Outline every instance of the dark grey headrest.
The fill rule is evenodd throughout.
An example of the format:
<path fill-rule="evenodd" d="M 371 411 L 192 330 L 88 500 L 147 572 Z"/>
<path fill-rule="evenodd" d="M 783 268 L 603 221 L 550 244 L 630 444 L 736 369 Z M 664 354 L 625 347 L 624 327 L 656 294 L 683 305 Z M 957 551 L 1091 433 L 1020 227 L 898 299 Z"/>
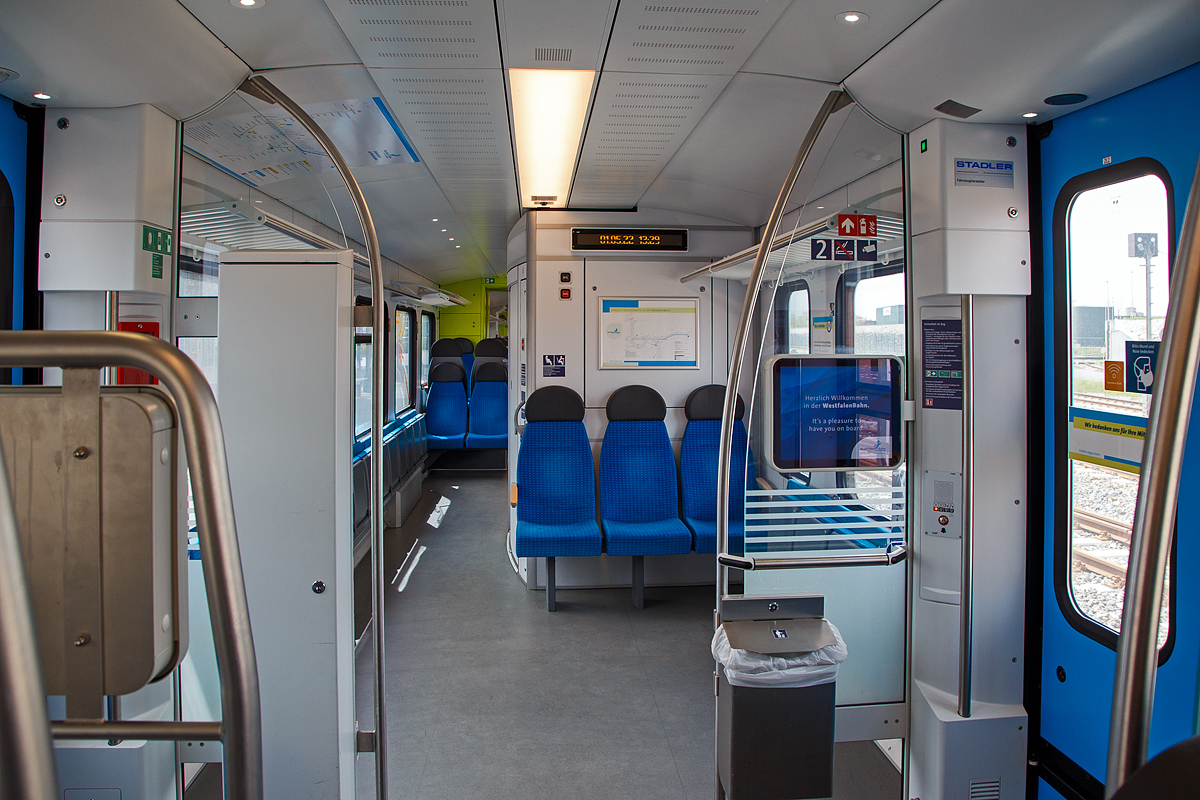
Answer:
<path fill-rule="evenodd" d="M 608 421 L 631 420 L 664 420 L 666 415 L 665 402 L 660 394 L 650 387 L 639 385 L 630 385 L 616 390 L 609 398 L 606 407 Z"/>
<path fill-rule="evenodd" d="M 494 362 L 486 362 L 479 365 L 473 372 L 472 381 L 475 383 L 492 381 L 507 382 L 507 371 L 502 364 Z"/>
<path fill-rule="evenodd" d="M 696 389 L 690 394 L 685 403 L 685 415 L 688 420 L 722 420 L 725 391 L 724 385 L 710 384 Z M 739 393 L 737 400 L 735 414 L 735 420 L 744 418 L 745 405 Z"/>
<path fill-rule="evenodd" d="M 461 357 L 463 351 L 460 343 L 455 339 L 449 339 L 443 338 L 434 342 L 429 353 L 431 357 Z"/>
<path fill-rule="evenodd" d="M 546 386 L 538 389 L 529 396 L 524 407 L 524 414 L 527 422 L 550 421 L 582 421 L 584 416 L 584 406 L 582 398 L 574 390 L 564 386 Z"/>
<path fill-rule="evenodd" d="M 473 353 L 474 349 L 474 344 L 469 338 L 463 337 L 458 337 L 455 339 L 461 346 L 463 354 Z"/>
<path fill-rule="evenodd" d="M 486 339 L 479 342 L 474 351 L 475 357 L 498 357 L 502 358 L 507 356 L 507 346 L 501 341 L 497 339 Z"/>
<path fill-rule="evenodd" d="M 444 362 L 433 366 L 430 371 L 430 382 L 457 382 L 462 383 L 465 379 L 465 372 L 461 366 L 457 364 L 448 362 Z"/>

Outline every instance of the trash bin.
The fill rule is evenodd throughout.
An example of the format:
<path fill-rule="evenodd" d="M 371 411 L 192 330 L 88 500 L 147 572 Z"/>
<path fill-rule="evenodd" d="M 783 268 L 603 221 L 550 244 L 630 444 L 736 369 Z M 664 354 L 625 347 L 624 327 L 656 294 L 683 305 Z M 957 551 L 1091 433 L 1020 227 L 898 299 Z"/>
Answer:
<path fill-rule="evenodd" d="M 732 800 L 797 800 L 832 796 L 835 682 L 839 664 L 847 658 L 846 644 L 835 627 L 823 618 L 802 618 L 734 621 L 726 622 L 715 631 L 711 650 L 718 663 L 717 762 L 720 797 Z"/>

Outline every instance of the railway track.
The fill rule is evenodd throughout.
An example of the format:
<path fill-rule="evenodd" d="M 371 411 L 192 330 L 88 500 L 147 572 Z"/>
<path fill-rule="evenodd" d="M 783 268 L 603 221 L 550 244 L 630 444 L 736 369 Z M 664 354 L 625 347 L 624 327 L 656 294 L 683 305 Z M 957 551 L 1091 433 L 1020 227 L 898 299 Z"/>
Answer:
<path fill-rule="evenodd" d="M 1073 403 L 1078 406 L 1087 405 L 1115 412 L 1140 416 L 1144 415 L 1143 401 L 1139 398 L 1126 398 L 1105 394 L 1076 392 L 1073 398 Z"/>
<path fill-rule="evenodd" d="M 1106 539 L 1129 547 L 1131 538 L 1131 527 L 1120 521 L 1084 510 L 1073 508 L 1072 526 L 1102 539 Z M 1100 556 L 1076 547 L 1072 549 L 1072 557 L 1074 562 L 1088 571 L 1106 578 L 1118 586 L 1123 585 L 1126 577 L 1126 567 L 1108 560 Z"/>

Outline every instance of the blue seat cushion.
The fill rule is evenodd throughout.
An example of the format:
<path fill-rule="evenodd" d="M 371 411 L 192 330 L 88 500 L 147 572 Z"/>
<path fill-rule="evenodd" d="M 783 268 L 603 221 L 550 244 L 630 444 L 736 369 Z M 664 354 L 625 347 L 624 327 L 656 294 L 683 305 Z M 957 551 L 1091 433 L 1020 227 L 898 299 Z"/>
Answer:
<path fill-rule="evenodd" d="M 483 434 L 471 432 L 466 435 L 466 448 L 507 448 L 508 438 L 507 434 Z"/>
<path fill-rule="evenodd" d="M 516 529 L 516 557 L 529 557 L 597 556 L 601 554 L 602 540 L 600 528 L 594 520 L 561 524 L 550 524 L 536 523 L 518 519 Z"/>
<path fill-rule="evenodd" d="M 639 522 L 623 522 L 606 519 L 602 520 L 605 537 L 605 550 L 608 554 L 616 556 L 630 556 L 689 553 L 692 548 L 692 535 L 685 524 L 678 517 L 659 520 Z"/>
<path fill-rule="evenodd" d="M 688 517 L 684 521 L 694 535 L 694 550 L 698 553 L 716 553 L 716 521 L 700 520 Z M 730 520 L 729 526 L 729 540 L 730 552 L 736 554 L 742 554 L 744 550 L 744 520 Z"/>
<path fill-rule="evenodd" d="M 427 439 L 428 443 L 427 445 L 428 449 L 462 449 L 464 446 L 464 435 L 460 434 L 449 436 L 443 436 L 432 434 L 428 434 Z"/>

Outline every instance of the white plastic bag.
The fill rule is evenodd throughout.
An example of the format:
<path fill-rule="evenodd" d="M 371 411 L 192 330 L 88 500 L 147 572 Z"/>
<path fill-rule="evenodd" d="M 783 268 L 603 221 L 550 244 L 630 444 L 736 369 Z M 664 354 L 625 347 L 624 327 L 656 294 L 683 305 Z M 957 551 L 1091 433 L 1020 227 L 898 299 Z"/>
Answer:
<path fill-rule="evenodd" d="M 808 653 L 783 655 L 770 655 L 731 648 L 723 626 L 717 628 L 711 647 L 713 658 L 723 666 L 727 680 L 731 685 L 745 687 L 792 688 L 814 686 L 832 682 L 836 679 L 839 665 L 848 655 L 847 646 L 836 627 L 829 624 L 837 643 Z"/>

